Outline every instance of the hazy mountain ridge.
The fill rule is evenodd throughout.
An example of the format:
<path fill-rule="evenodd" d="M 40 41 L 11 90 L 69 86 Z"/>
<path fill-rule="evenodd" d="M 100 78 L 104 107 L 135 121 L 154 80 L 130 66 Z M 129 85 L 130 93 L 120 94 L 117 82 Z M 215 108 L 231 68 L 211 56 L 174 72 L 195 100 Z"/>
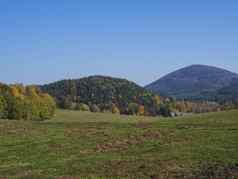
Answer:
<path fill-rule="evenodd" d="M 230 85 L 232 85 L 232 81 L 238 80 L 238 74 L 219 68 L 210 66 L 202 65 L 193 65 L 178 70 L 169 74 L 165 76 L 145 87 L 145 88 L 154 92 L 158 94 L 162 94 L 162 95 L 174 97 L 178 99 L 200 100 L 216 100 L 218 91 Z"/>

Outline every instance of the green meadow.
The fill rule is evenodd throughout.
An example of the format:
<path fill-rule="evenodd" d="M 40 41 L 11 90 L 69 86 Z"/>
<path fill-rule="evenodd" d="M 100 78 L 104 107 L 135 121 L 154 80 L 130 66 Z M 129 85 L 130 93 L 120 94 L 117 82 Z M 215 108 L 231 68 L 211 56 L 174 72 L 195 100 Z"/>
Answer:
<path fill-rule="evenodd" d="M 205 179 L 209 178 L 218 179 L 227 179 L 238 178 L 238 111 L 234 111 L 196 115 L 186 117 L 174 118 L 158 118 L 131 116 L 123 116 L 110 114 L 81 112 L 74 111 L 58 110 L 53 120 L 41 122 L 37 121 L 26 121 L 0 120 L 0 179 L 39 179 L 44 178 L 49 179 L 54 178 L 58 179 L 97 178 L 129 178 L 174 179 L 172 178 Z"/>

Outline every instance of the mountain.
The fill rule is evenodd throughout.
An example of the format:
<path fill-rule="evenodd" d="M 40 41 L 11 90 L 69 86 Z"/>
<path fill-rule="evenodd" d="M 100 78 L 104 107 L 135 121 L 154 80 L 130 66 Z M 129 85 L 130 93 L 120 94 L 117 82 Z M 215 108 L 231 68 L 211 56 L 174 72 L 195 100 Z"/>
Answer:
<path fill-rule="evenodd" d="M 152 112 L 153 107 L 157 105 L 156 98 L 158 102 L 159 97 L 133 82 L 123 79 L 109 77 L 103 76 L 92 76 L 73 80 L 64 80 L 49 84 L 40 86 L 41 90 L 48 93 L 55 98 L 57 105 L 62 108 L 69 109 L 79 109 L 83 107 L 85 111 L 89 109 L 94 112 L 104 111 L 119 112 L 125 114 L 138 113 L 140 109 L 140 113 L 147 113 L 149 116 Z"/>
<path fill-rule="evenodd" d="M 174 97 L 177 99 L 200 100 L 215 100 L 217 97 L 217 92 L 221 89 L 227 87 L 236 79 L 238 79 L 238 74 L 233 73 L 229 71 L 219 68 L 210 66 L 202 65 L 193 65 L 178 70 L 167 75 L 147 86 L 145 88 L 154 92 L 162 95 Z"/>

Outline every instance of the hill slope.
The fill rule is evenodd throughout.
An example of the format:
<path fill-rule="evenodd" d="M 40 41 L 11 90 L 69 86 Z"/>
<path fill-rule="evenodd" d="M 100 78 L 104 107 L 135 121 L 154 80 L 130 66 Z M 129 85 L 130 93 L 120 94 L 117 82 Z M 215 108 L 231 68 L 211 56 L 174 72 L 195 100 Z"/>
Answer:
<path fill-rule="evenodd" d="M 212 100 L 216 99 L 216 95 L 217 91 L 225 87 L 230 85 L 230 84 L 234 79 L 238 79 L 238 75 L 229 71 L 220 68 L 202 65 L 191 65 L 193 66 L 186 67 L 171 73 L 156 81 L 146 87 L 146 89 L 153 91 L 153 92 L 168 96 L 174 97 L 178 99 L 192 99 L 197 100 L 201 99 L 204 100 L 209 99 L 207 100 Z"/>
<path fill-rule="evenodd" d="M 221 101 L 225 103 L 226 102 L 232 102 L 232 103 L 237 105 L 238 103 L 238 79 L 234 79 L 230 84 L 229 86 L 226 86 L 222 88 L 217 91 L 217 95 L 220 100 Z"/>
<path fill-rule="evenodd" d="M 91 109 L 94 105 L 94 108 L 100 108 L 96 110 L 105 111 L 110 111 L 113 106 L 119 109 L 120 113 L 126 114 L 129 113 L 137 113 L 138 108 L 141 104 L 143 106 L 141 112 L 144 113 L 144 111 L 150 113 L 149 108 L 154 107 L 154 99 L 156 96 L 143 88 L 134 83 L 127 80 L 123 79 L 101 76 L 92 76 L 88 77 L 74 80 L 65 80 L 42 86 L 40 87 L 43 91 L 47 92 L 55 98 L 58 105 L 60 107 L 68 109 L 75 108 L 79 104 L 87 104 Z"/>

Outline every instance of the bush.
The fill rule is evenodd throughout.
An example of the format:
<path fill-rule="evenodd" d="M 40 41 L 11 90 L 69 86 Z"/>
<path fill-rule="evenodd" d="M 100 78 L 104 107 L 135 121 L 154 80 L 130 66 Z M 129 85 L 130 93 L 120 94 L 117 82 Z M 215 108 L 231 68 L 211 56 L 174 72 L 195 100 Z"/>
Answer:
<path fill-rule="evenodd" d="M 167 117 L 170 117 L 171 115 L 171 111 L 168 105 L 163 104 L 163 105 L 160 106 L 160 113 L 159 111 L 160 115 Z"/>
<path fill-rule="evenodd" d="M 111 112 L 114 114 L 120 114 L 120 111 L 118 107 L 114 104 L 112 104 L 111 108 Z"/>
<path fill-rule="evenodd" d="M 130 103 L 128 107 L 128 113 L 132 115 L 137 115 L 139 111 L 139 105 L 135 103 Z"/>
<path fill-rule="evenodd" d="M 90 111 L 90 109 L 88 105 L 83 103 L 80 103 L 78 104 L 76 109 L 82 111 Z"/>
<path fill-rule="evenodd" d="M 90 106 L 90 111 L 93 112 L 100 112 L 100 108 L 95 104 L 94 104 Z"/>

